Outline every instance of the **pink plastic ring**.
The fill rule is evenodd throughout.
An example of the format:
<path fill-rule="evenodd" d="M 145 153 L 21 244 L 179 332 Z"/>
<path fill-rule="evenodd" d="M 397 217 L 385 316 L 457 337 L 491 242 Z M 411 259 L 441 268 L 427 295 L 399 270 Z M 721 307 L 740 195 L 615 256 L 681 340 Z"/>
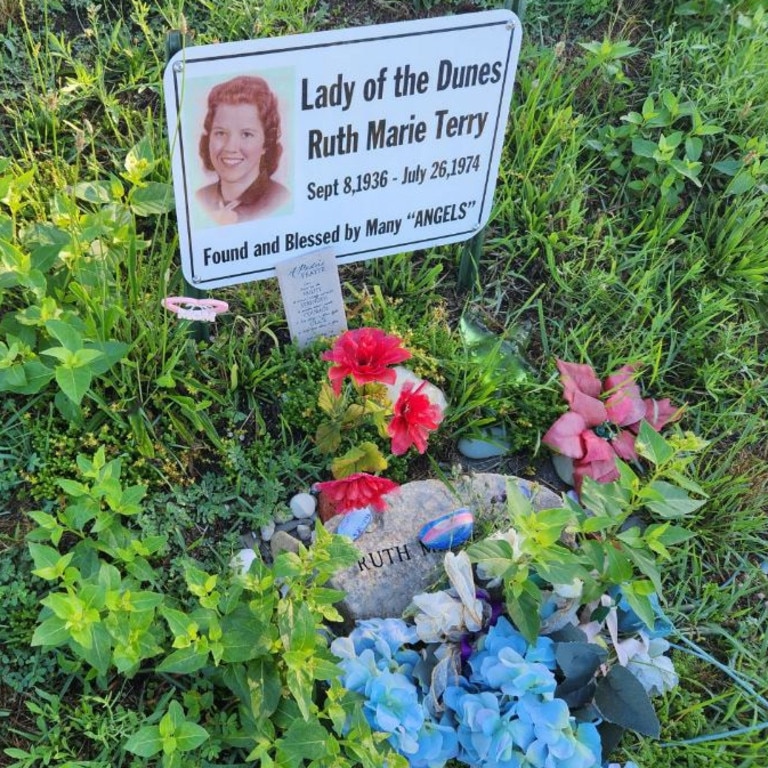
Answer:
<path fill-rule="evenodd" d="M 199 299 L 175 296 L 162 299 L 162 305 L 182 319 L 209 322 L 215 321 L 217 315 L 228 311 L 229 307 L 228 302 L 212 299 Z"/>

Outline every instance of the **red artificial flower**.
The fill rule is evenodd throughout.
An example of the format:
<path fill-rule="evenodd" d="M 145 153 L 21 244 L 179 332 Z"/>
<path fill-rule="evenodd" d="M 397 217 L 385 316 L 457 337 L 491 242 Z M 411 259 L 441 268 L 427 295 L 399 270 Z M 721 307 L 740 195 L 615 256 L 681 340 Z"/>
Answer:
<path fill-rule="evenodd" d="M 404 384 L 393 409 L 393 417 L 388 426 L 387 431 L 392 440 L 391 445 L 391 450 L 394 455 L 401 455 L 407 452 L 411 445 L 415 445 L 419 453 L 423 454 L 426 450 L 429 433 L 437 428 L 442 420 L 443 414 L 441 407 L 432 401 L 426 391 L 427 382 L 423 381 L 417 385 L 409 381 Z"/>
<path fill-rule="evenodd" d="M 657 432 L 668 422 L 678 419 L 682 410 L 674 408 L 668 399 L 658 401 L 642 398 L 634 377 L 634 367 L 626 365 L 600 382 L 591 366 L 557 360 L 566 401 L 571 409 L 559 417 L 542 438 L 543 442 L 561 454 L 574 459 L 574 482 L 578 492 L 585 476 L 590 476 L 598 482 L 610 482 L 620 477 L 615 459 L 636 460 L 635 438 L 642 420 L 646 420 Z"/>
<path fill-rule="evenodd" d="M 386 478 L 366 473 L 355 473 L 341 479 L 317 483 L 314 488 L 325 493 L 334 504 L 337 513 L 341 514 L 369 506 L 373 511 L 383 512 L 386 506 L 383 496 L 399 488 L 398 484 Z"/>
<path fill-rule="evenodd" d="M 364 384 L 369 382 L 394 383 L 397 374 L 388 367 L 411 358 L 411 353 L 403 347 L 401 339 L 375 328 L 362 328 L 346 332 L 339 337 L 331 349 L 322 355 L 322 359 L 336 364 L 329 369 L 329 377 L 335 394 L 339 396 L 344 378 L 349 374 L 357 384 Z"/>

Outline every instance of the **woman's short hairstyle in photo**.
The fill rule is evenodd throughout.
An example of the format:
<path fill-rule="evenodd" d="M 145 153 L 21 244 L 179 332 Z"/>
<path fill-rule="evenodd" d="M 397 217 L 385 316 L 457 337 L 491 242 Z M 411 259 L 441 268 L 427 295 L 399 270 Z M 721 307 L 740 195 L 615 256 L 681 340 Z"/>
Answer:
<path fill-rule="evenodd" d="M 262 163 L 262 170 L 270 177 L 277 169 L 282 152 L 282 147 L 279 140 L 281 135 L 279 110 L 277 98 L 265 80 L 259 77 L 242 75 L 214 86 L 208 94 L 208 107 L 199 144 L 199 152 L 206 170 L 215 171 L 210 159 L 209 143 L 210 133 L 216 110 L 221 105 L 253 104 L 257 109 L 263 127 L 265 148 Z"/>

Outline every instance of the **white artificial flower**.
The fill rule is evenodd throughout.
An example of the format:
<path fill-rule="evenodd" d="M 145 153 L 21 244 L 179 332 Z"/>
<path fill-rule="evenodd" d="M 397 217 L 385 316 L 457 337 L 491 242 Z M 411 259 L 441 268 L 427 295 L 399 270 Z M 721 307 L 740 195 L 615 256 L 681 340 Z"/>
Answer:
<path fill-rule="evenodd" d="M 423 593 L 414 597 L 412 603 L 421 611 L 414 616 L 418 636 L 424 642 L 432 642 L 459 641 L 465 633 L 479 631 L 483 625 L 483 602 L 476 597 L 471 562 L 466 552 L 455 553 L 447 552 L 445 558 L 445 569 L 452 587 L 452 591 L 441 591 L 433 593 Z"/>

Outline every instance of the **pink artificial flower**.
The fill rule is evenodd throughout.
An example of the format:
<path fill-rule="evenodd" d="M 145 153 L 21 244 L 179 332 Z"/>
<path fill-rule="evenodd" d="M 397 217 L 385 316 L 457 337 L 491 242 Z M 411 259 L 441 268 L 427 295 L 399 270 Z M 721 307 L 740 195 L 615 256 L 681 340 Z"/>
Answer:
<path fill-rule="evenodd" d="M 634 366 L 626 365 L 600 382 L 591 366 L 557 360 L 566 401 L 571 409 L 558 418 L 541 440 L 559 453 L 574 460 L 574 485 L 579 492 L 584 476 L 590 476 L 598 482 L 610 482 L 619 478 L 616 458 L 628 461 L 637 459 L 634 439 L 644 418 L 657 432 L 668 422 L 680 417 L 681 409 L 675 409 L 668 399 L 661 401 L 643 399 L 634 378 Z"/>
<path fill-rule="evenodd" d="M 329 369 L 329 378 L 336 396 L 340 394 L 343 380 L 349 374 L 358 385 L 370 382 L 394 383 L 396 376 L 390 366 L 411 358 L 411 353 L 403 347 L 401 339 L 375 328 L 362 328 L 343 333 L 336 341 L 331 350 L 323 353 L 322 359 L 336 364 Z"/>
<path fill-rule="evenodd" d="M 399 488 L 398 484 L 386 478 L 366 473 L 355 473 L 337 480 L 315 483 L 315 489 L 324 492 L 335 506 L 337 513 L 342 514 L 368 506 L 376 512 L 383 512 L 386 506 L 383 496 Z"/>
<path fill-rule="evenodd" d="M 417 385 L 412 382 L 406 382 L 403 386 L 393 409 L 393 417 L 388 426 L 387 431 L 392 440 L 391 445 L 391 450 L 394 455 L 403 455 L 413 444 L 421 455 L 426 451 L 429 433 L 437 428 L 442 420 L 443 414 L 442 408 L 431 400 L 426 390 L 428 385 L 426 380 Z"/>

